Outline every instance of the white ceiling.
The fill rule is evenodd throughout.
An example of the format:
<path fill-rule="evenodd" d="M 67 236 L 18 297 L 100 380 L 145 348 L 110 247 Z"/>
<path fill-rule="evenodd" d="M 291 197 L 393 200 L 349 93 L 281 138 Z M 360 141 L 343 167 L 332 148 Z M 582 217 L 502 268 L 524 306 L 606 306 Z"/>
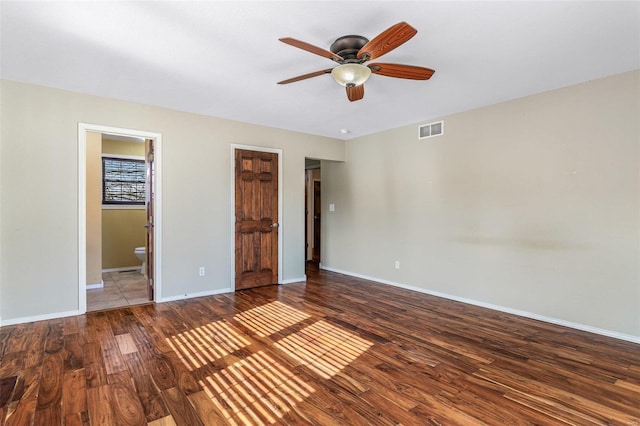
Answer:
<path fill-rule="evenodd" d="M 640 68 L 640 1 L 505 2 L 461 1 L 417 2 L 382 1 L 174 2 L 12 2 L 0 2 L 1 23 L 1 74 L 2 78 L 331 137 L 347 139 L 434 118 L 585 81 Z M 373 75 L 366 84 L 364 100 L 349 103 L 344 90 L 328 74 L 287 85 L 276 85 L 277 81 L 334 66 L 332 61 L 279 42 L 278 38 L 289 36 L 326 49 L 339 36 L 356 33 L 370 39 L 390 26 L 404 20 L 418 30 L 416 37 L 376 61 L 426 66 L 437 71 L 429 81 L 413 81 Z M 341 134 L 339 129 L 349 129 L 349 134 Z"/>

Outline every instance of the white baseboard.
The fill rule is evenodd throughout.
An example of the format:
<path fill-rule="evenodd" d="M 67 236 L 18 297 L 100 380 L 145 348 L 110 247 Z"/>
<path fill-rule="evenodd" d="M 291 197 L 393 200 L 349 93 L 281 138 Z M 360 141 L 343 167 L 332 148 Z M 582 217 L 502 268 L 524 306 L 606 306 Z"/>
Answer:
<path fill-rule="evenodd" d="M 305 274 L 303 277 L 296 278 L 285 280 L 282 281 L 282 285 L 290 284 L 292 283 L 305 282 L 307 278 Z"/>
<path fill-rule="evenodd" d="M 72 311 L 68 311 L 49 314 L 40 315 L 18 318 L 10 319 L 0 322 L 0 326 L 4 326 L 25 323 L 47 320 L 55 319 L 72 316 L 79 315 L 81 313 L 77 310 Z"/>
<path fill-rule="evenodd" d="M 0 326 L 5 326 L 24 323 L 46 320 L 61 318 L 78 315 L 82 314 L 77 310 L 69 311 L 49 314 L 25 317 L 11 319 L 3 321 L 0 321 Z M 188 294 L 168 297 L 162 298 L 156 301 L 156 303 L 160 303 L 180 300 L 213 295 L 233 292 L 232 288 L 224 288 L 226 289 L 221 289 Z"/>
<path fill-rule="evenodd" d="M 368 280 L 430 295 L 486 308 L 515 315 L 571 328 L 618 339 L 640 344 L 640 336 L 629 335 L 595 327 L 583 324 L 545 316 L 529 312 L 493 304 L 473 300 L 444 293 L 432 291 L 422 288 L 356 273 L 321 265 L 321 269 Z"/>
<path fill-rule="evenodd" d="M 104 281 L 102 280 L 101 279 L 100 283 L 91 284 L 87 284 L 86 289 L 87 287 L 87 290 L 93 289 L 97 289 L 105 287 L 104 286 Z"/>
<path fill-rule="evenodd" d="M 140 271 L 142 266 L 143 265 L 137 265 L 139 266 L 120 267 L 116 268 L 112 268 L 102 269 L 102 273 L 117 272 L 136 271 Z"/>
<path fill-rule="evenodd" d="M 234 290 L 230 288 L 223 288 L 225 289 L 220 289 L 208 291 L 199 292 L 195 293 L 187 293 L 183 295 L 178 295 L 174 296 L 164 297 L 156 301 L 156 302 L 160 303 L 181 300 L 189 299 L 199 297 L 215 295 L 225 293 L 230 293 Z"/>

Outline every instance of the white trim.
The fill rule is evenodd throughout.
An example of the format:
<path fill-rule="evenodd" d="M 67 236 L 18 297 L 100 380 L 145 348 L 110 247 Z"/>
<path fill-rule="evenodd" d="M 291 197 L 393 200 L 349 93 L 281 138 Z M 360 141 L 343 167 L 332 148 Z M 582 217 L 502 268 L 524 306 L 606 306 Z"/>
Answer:
<path fill-rule="evenodd" d="M 91 284 L 87 284 L 86 288 L 87 290 L 104 288 L 104 281 L 102 280 L 101 279 L 100 283 Z"/>
<path fill-rule="evenodd" d="M 67 311 L 41 315 L 29 316 L 30 317 L 15 318 L 4 321 L 0 324 L 0 326 L 5 326 L 26 323 L 47 320 L 73 316 L 79 315 L 82 313 L 78 311 Z"/>
<path fill-rule="evenodd" d="M 307 276 L 305 275 L 302 277 L 284 280 L 282 282 L 283 286 L 285 284 L 297 283 L 300 282 L 304 282 L 307 280 Z"/>
<path fill-rule="evenodd" d="M 231 144 L 231 204 L 231 221 L 230 225 L 231 229 L 231 277 L 230 284 L 232 291 L 235 291 L 235 151 L 239 149 L 263 152 L 278 153 L 278 221 L 279 225 L 278 230 L 278 284 L 283 283 L 283 230 L 284 226 L 283 191 L 284 184 L 283 173 L 283 150 L 278 148 L 273 148 L 236 144 Z"/>
<path fill-rule="evenodd" d="M 183 295 L 172 296 L 164 298 L 158 299 L 155 301 L 161 303 L 182 300 L 208 296 L 220 294 L 225 293 L 232 293 L 234 290 L 231 288 L 225 288 L 223 289 L 211 290 L 194 293 L 187 293 Z"/>
<path fill-rule="evenodd" d="M 86 152 L 88 127 L 79 122 L 78 129 L 78 157 L 77 161 L 78 171 L 78 203 L 77 207 L 78 215 L 78 285 L 79 289 L 78 302 L 78 313 L 83 315 L 86 311 L 86 172 L 86 167 L 87 157 Z"/>
<path fill-rule="evenodd" d="M 640 336 L 630 335 L 590 326 L 583 324 L 550 317 L 516 309 L 460 297 L 444 293 L 427 290 L 419 287 L 404 284 L 365 275 L 342 270 L 326 266 L 320 265 L 320 269 L 364 279 L 409 290 L 477 306 L 545 322 L 592 333 L 627 341 L 640 344 Z"/>
<path fill-rule="evenodd" d="M 78 250 L 78 310 L 75 314 L 86 314 L 86 186 L 86 133 L 90 131 L 103 134 L 134 137 L 154 140 L 154 163 L 155 169 L 154 183 L 155 187 L 154 210 L 154 272 L 155 282 L 154 301 L 162 300 L 162 172 L 162 133 L 136 130 L 84 123 L 78 123 Z"/>

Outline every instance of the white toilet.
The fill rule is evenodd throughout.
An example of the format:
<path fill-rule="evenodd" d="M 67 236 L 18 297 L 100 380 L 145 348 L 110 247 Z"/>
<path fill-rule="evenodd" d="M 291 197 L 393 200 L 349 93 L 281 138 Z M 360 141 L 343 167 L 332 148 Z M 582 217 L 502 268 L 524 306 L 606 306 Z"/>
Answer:
<path fill-rule="evenodd" d="M 141 260 L 142 262 L 141 273 L 146 276 L 146 247 L 142 246 L 144 247 L 139 247 L 135 248 L 134 252 L 137 258 Z"/>

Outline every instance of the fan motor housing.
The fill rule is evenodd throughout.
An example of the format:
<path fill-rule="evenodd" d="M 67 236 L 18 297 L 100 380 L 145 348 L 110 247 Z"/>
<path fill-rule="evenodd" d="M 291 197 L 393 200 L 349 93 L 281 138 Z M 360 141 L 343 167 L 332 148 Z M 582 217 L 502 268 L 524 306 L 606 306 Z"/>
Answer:
<path fill-rule="evenodd" d="M 344 63 L 360 63 L 363 61 L 357 58 L 357 54 L 364 45 L 370 41 L 367 38 L 359 35 L 348 35 L 337 38 L 331 45 L 329 50 L 345 59 Z"/>

